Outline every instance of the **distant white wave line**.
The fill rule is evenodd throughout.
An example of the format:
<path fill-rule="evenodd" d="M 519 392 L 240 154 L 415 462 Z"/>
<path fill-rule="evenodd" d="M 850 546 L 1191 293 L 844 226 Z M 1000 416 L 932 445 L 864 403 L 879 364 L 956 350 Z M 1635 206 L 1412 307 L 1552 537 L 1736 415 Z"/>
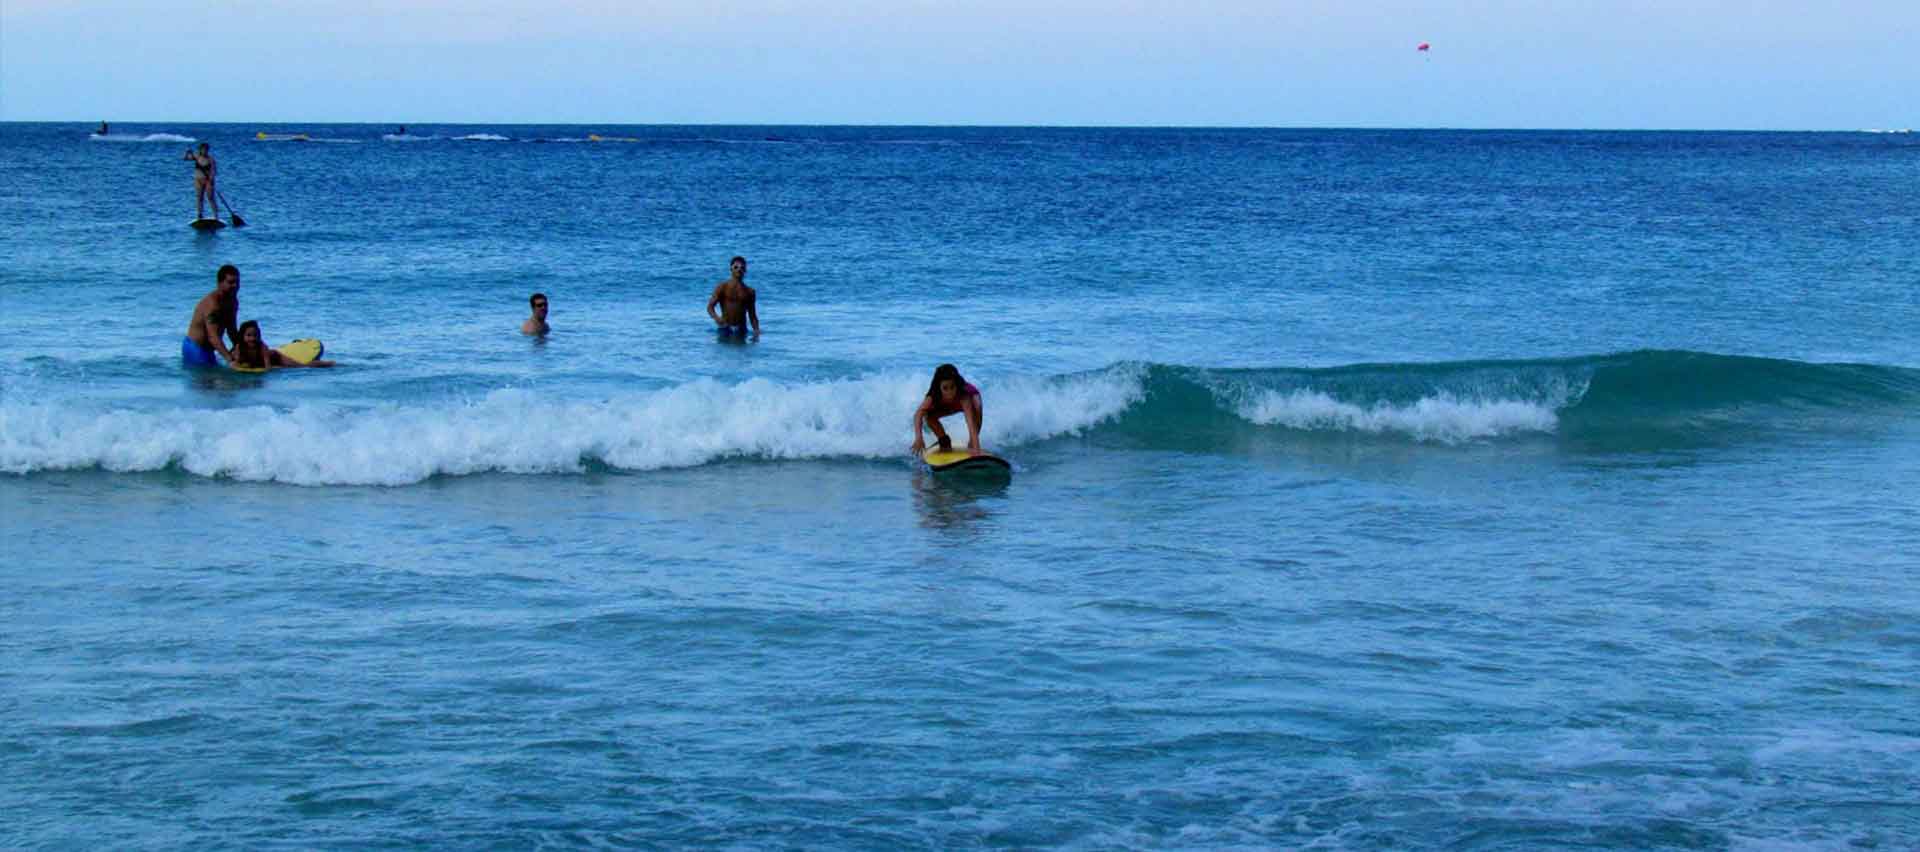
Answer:
<path fill-rule="evenodd" d="M 1313 431 L 1352 431 L 1405 434 L 1418 440 L 1451 444 L 1518 433 L 1552 433 L 1559 427 L 1555 411 L 1565 400 L 1542 402 L 1506 399 L 1464 399 L 1444 392 L 1404 404 L 1381 403 L 1365 406 L 1342 401 L 1318 390 L 1267 391 L 1242 408 L 1240 415 L 1255 423 Z"/>
<path fill-rule="evenodd" d="M 366 408 L 306 404 L 288 411 L 263 406 L 237 410 L 100 411 L 37 403 L 0 403 L 0 471 L 11 473 L 100 468 L 117 472 L 155 471 L 174 465 L 197 475 L 309 485 L 406 485 L 437 475 L 581 472 L 589 459 L 629 471 L 689 467 L 724 458 L 883 458 L 903 455 L 910 440 L 910 415 L 928 385 L 926 376 L 899 374 L 833 382 L 787 385 L 759 378 L 731 385 L 708 379 L 610 400 L 566 401 L 523 389 L 497 390 L 475 400 L 429 405 L 387 404 Z M 1069 380 L 1008 380 L 982 384 L 987 410 L 983 442 L 1002 447 L 1076 432 L 1119 414 L 1143 395 L 1140 372 L 1117 369 Z"/>
<path fill-rule="evenodd" d="M 96 134 L 90 135 L 89 139 L 94 141 L 113 142 L 150 142 L 189 143 L 199 141 L 194 137 L 168 133 L 151 133 L 149 134 L 112 134 L 101 136 Z"/>

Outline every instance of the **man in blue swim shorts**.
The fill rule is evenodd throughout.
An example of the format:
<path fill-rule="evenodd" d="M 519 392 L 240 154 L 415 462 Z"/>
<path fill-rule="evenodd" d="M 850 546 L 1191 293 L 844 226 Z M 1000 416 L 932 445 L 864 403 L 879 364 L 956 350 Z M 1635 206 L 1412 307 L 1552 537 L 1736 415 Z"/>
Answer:
<path fill-rule="evenodd" d="M 235 266 L 228 264 L 219 268 L 216 277 L 216 288 L 197 303 L 181 346 L 183 365 L 190 367 L 216 367 L 221 364 L 215 357 L 216 349 L 220 358 L 231 364 L 233 356 L 230 344 L 237 345 L 240 339 L 237 329 L 238 294 L 240 285 L 239 272 Z"/>
<path fill-rule="evenodd" d="M 730 278 L 716 285 L 706 305 L 707 314 L 717 325 L 720 338 L 747 339 L 749 320 L 752 327 L 752 337 L 757 338 L 760 333 L 760 324 L 757 315 L 756 292 L 743 281 L 748 267 L 745 257 L 735 256 L 730 261 Z"/>

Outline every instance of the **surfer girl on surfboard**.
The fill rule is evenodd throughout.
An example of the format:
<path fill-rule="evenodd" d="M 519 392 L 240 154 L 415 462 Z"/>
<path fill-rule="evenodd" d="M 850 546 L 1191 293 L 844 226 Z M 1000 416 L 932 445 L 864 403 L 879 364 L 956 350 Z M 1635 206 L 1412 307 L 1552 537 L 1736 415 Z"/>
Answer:
<path fill-rule="evenodd" d="M 248 320 L 240 325 L 240 339 L 233 351 L 232 366 L 257 370 L 274 368 L 333 367 L 334 361 L 317 359 L 307 362 L 300 362 L 286 356 L 277 349 L 266 347 L 263 343 L 261 330 L 257 320 Z"/>
<path fill-rule="evenodd" d="M 182 159 L 194 161 L 194 182 L 196 194 L 196 219 L 205 219 L 205 208 L 214 202 L 215 182 L 217 164 L 210 152 L 208 143 L 202 141 L 196 150 L 189 148 Z M 218 206 L 214 203 L 214 214 L 218 215 Z"/>
<path fill-rule="evenodd" d="M 937 366 L 928 391 L 913 417 L 914 440 L 911 449 L 916 456 L 926 449 L 922 430 L 924 426 L 932 430 L 942 450 L 950 450 L 953 442 L 940 423 L 940 419 L 958 413 L 964 413 L 968 430 L 967 451 L 975 456 L 983 453 L 979 436 L 984 414 L 982 398 L 979 390 L 964 379 L 955 365 L 948 363 Z"/>

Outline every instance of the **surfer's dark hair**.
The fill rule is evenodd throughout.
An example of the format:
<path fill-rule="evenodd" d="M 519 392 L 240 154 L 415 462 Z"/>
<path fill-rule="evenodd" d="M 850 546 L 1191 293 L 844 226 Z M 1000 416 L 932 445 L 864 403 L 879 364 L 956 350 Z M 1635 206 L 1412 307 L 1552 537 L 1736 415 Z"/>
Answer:
<path fill-rule="evenodd" d="M 238 343 L 234 348 L 235 361 L 247 367 L 267 367 L 266 345 L 257 320 L 247 320 L 241 324 L 237 330 Z M 250 349 L 244 335 L 248 328 L 253 328 L 256 336 L 255 342 Z"/>
<path fill-rule="evenodd" d="M 747 263 L 747 259 L 743 256 L 736 255 L 730 259 L 729 266 L 731 266 L 733 262 Z"/>
<path fill-rule="evenodd" d="M 237 278 L 238 276 L 238 270 L 236 266 L 232 264 L 225 264 L 220 267 L 216 274 L 216 282 L 224 279 L 230 273 Z"/>
<path fill-rule="evenodd" d="M 530 307 L 537 306 L 536 302 L 544 301 L 548 301 L 548 297 L 543 292 L 534 292 L 529 298 Z"/>
<path fill-rule="evenodd" d="M 967 384 L 956 366 L 950 363 L 945 363 L 938 366 L 935 371 L 926 396 L 936 402 L 942 401 L 939 395 L 939 386 L 942 381 L 951 380 L 955 382 L 957 396 L 964 395 Z"/>

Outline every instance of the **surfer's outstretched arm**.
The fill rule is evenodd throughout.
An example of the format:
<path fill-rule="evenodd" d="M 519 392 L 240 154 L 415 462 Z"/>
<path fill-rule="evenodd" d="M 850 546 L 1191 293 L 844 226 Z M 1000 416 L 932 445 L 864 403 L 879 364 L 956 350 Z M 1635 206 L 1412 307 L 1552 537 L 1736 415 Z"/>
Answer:
<path fill-rule="evenodd" d="M 927 406 L 925 402 L 917 409 L 912 418 L 912 427 L 913 439 L 909 450 L 917 455 L 925 450 L 924 431 L 927 410 Z"/>
<path fill-rule="evenodd" d="M 969 432 L 967 446 L 970 453 L 977 455 L 982 452 L 979 436 L 983 420 L 983 402 L 979 395 L 970 395 L 963 406 Z"/>

